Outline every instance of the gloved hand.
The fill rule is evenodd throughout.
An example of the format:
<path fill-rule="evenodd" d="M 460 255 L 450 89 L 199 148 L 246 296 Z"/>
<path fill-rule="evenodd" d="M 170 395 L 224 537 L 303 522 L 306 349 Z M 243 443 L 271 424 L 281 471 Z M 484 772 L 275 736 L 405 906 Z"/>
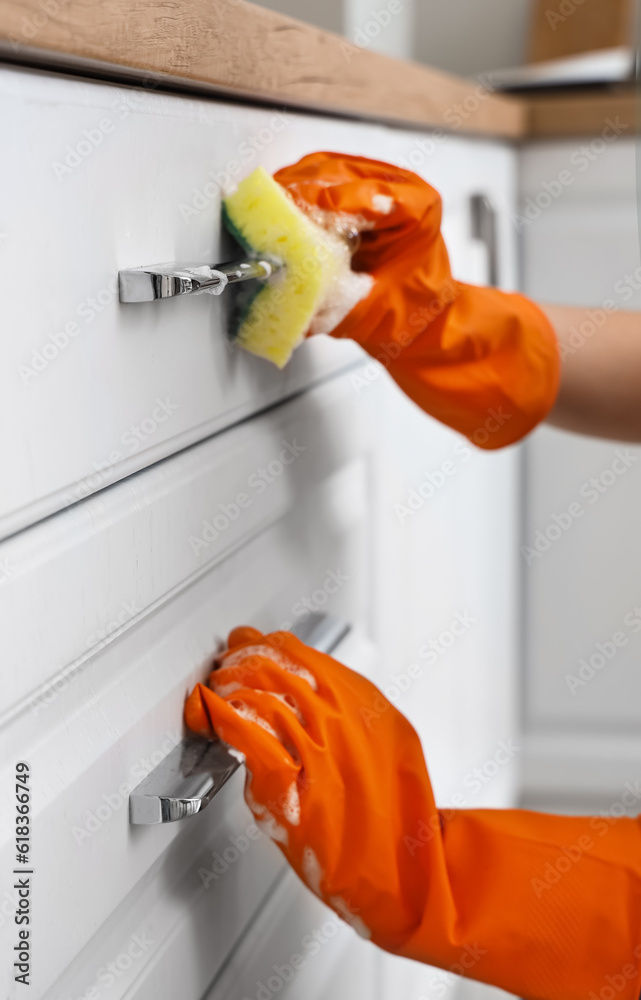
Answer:
<path fill-rule="evenodd" d="M 418 737 L 409 723 L 370 682 L 328 656 L 310 649 L 289 633 L 262 634 L 252 629 L 237 629 L 229 637 L 230 648 L 209 678 L 209 688 L 199 683 L 187 701 L 185 716 L 188 727 L 206 737 L 215 733 L 246 756 L 246 799 L 258 823 L 276 842 L 298 874 L 319 897 L 377 945 L 392 952 L 494 984 L 529 1000 L 587 1000 L 591 996 L 638 1000 L 641 976 L 641 833 L 637 821 L 561 817 L 519 811 L 459 810 L 437 812 Z"/>
<path fill-rule="evenodd" d="M 402 389 L 426 412 L 466 435 L 474 443 L 490 450 L 518 441 L 546 416 L 557 396 L 560 366 L 556 337 L 547 317 L 524 296 L 459 283 L 452 278 L 447 251 L 441 235 L 441 199 L 432 187 L 412 172 L 379 161 L 320 151 L 273 175 L 303 209 L 357 216 L 362 226 L 361 245 L 352 261 L 353 270 L 369 272 L 375 279 L 372 290 L 332 332 L 332 336 L 354 339 L 385 366 Z"/>

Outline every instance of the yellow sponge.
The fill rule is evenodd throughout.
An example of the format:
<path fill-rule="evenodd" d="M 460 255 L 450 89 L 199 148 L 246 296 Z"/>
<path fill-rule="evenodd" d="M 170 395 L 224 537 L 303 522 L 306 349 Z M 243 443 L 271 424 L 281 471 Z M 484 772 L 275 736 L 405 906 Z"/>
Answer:
<path fill-rule="evenodd" d="M 223 217 L 227 228 L 251 256 L 261 256 L 282 261 L 285 267 L 260 286 L 238 318 L 233 334 L 244 348 L 283 367 L 308 330 L 315 315 L 326 302 L 330 291 L 345 268 L 349 271 L 350 253 L 344 241 L 322 228 L 300 210 L 283 188 L 260 166 L 240 183 L 234 193 L 223 201 Z"/>

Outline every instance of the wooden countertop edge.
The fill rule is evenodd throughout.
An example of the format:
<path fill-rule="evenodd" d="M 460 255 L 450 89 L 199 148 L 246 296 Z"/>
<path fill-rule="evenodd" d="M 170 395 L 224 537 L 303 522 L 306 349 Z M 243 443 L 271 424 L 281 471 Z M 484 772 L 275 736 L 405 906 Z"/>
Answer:
<path fill-rule="evenodd" d="M 634 86 L 630 84 L 616 87 L 606 90 L 589 89 L 573 93 L 551 93 L 547 95 L 532 95 L 526 98 L 529 119 L 528 138 L 567 138 L 585 136 L 598 136 L 606 129 L 613 130 L 621 135 L 633 136 L 635 132 L 638 99 Z"/>
<path fill-rule="evenodd" d="M 0 8 L 0 46 L 6 59 L 46 67 L 92 70 L 116 78 L 144 77 L 150 81 L 310 110 L 372 119 L 417 128 L 436 128 L 517 140 L 527 133 L 528 109 L 516 98 L 496 95 L 484 84 L 459 78 L 414 63 L 398 61 L 356 46 L 341 37 L 240 0 L 78 0 L 4 0 Z"/>
<path fill-rule="evenodd" d="M 633 134 L 637 100 L 632 87 L 551 95 L 504 96 L 493 93 L 490 85 L 460 78 L 413 63 L 394 60 L 349 43 L 346 39 L 241 0 L 86 0 L 4 0 L 0 7 L 0 58 L 20 64 L 77 72 L 96 77 L 209 94 L 422 129 L 442 128 L 448 132 L 487 136 L 513 141 L 600 134 L 609 118 L 622 120 L 624 134 Z"/>

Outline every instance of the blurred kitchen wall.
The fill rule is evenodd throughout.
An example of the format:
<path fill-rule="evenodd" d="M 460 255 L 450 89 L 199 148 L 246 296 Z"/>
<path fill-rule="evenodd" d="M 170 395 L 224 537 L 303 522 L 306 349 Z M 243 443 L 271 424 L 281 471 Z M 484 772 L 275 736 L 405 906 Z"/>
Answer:
<path fill-rule="evenodd" d="M 350 41 L 395 57 L 414 59 L 442 69 L 464 75 L 474 75 L 484 71 L 522 64 L 532 0 L 427 0 L 326 0 L 321 4 L 313 0 L 260 0 L 260 5 L 346 36 Z M 385 30 L 377 31 L 377 25 L 385 21 Z"/>
<path fill-rule="evenodd" d="M 325 0 L 321 3 L 316 0 L 251 0 L 259 6 L 265 7 L 277 12 L 337 33 L 343 33 L 344 19 L 343 14 L 344 0 Z"/>
<path fill-rule="evenodd" d="M 490 70 L 520 65 L 524 60 L 532 0 L 473 0 L 446 0 L 413 0 L 415 26 L 413 58 L 432 66 L 464 75 L 473 75 Z"/>

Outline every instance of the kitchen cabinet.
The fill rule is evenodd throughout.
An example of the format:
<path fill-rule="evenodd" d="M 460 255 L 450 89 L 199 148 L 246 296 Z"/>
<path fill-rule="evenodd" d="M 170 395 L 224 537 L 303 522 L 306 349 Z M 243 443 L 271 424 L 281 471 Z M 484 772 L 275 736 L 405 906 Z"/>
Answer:
<path fill-rule="evenodd" d="M 640 644 L 641 545 L 638 523 L 641 454 L 639 448 L 587 439 L 542 427 L 526 442 L 526 503 L 521 562 L 526 594 L 526 752 L 525 793 L 528 802 L 580 810 L 610 807 L 638 775 L 641 686 L 638 667 Z M 584 306 L 586 311 L 575 335 L 573 350 L 581 350 L 586 337 L 599 337 L 608 321 L 602 309 L 641 309 L 641 290 L 636 188 L 635 140 L 624 133 L 615 139 L 610 128 L 606 139 L 537 143 L 521 152 L 522 175 L 519 214 L 523 220 L 528 207 L 531 218 L 521 227 L 525 292 L 539 300 Z M 630 799 L 628 804 L 636 815 L 640 809 Z M 566 516 L 571 505 L 576 516 Z"/>
<path fill-rule="evenodd" d="M 353 627 L 335 655 L 370 676 L 413 721 L 424 744 L 440 805 L 508 805 L 514 802 L 519 763 L 515 661 L 518 584 L 519 449 L 485 456 L 420 412 L 355 345 L 319 338 L 306 343 L 283 373 L 227 345 L 225 296 L 121 306 L 114 289 L 117 270 L 177 258 L 213 263 L 229 254 L 220 226 L 220 192 L 232 175 L 261 163 L 271 171 L 318 147 L 385 158 L 415 168 L 443 194 L 445 234 L 457 277 L 484 282 L 495 271 L 505 288 L 516 284 L 516 152 L 503 142 L 397 128 L 5 67 L 0 70 L 0 118 L 12 137 L 12 155 L 0 168 L 8 192 L 0 254 L 6 280 L 4 365 L 0 366 L 5 424 L 0 546 L 2 627 L 6 657 L 0 721 L 4 788 L 18 759 L 29 761 L 33 777 L 34 955 L 32 997 L 47 1000 L 253 997 L 275 964 L 284 969 L 303 937 L 329 922 L 326 949 L 279 988 L 278 995 L 352 997 L 359 989 L 385 1000 L 404 988 L 436 996 L 456 989 L 452 977 L 383 954 L 356 937 L 296 882 L 272 844 L 254 837 L 238 771 L 201 815 L 167 825 L 135 827 L 128 823 L 127 798 L 134 784 L 181 741 L 184 698 L 211 663 L 229 628 L 244 620 L 261 628 L 294 627 L 313 610 L 330 611 Z M 487 197 L 496 212 L 496 245 L 487 245 L 473 236 L 471 198 Z M 11 943 L 13 891 L 8 887 L 0 909 L 0 939 L 5 955 Z M 11 1000 L 19 994 L 10 968 L 2 966 L 2 993 Z M 409 517 L 398 512 L 419 487 L 424 501 Z M 11 867 L 12 838 L 2 832 L 3 871 Z M 13 821 L 8 796 L 0 807 L 5 821 Z"/>
<path fill-rule="evenodd" d="M 421 134 L 324 118 L 92 83 L 4 67 L 0 71 L 0 113 L 12 140 L 12 156 L 2 163 L 2 186 L 13 195 L 4 210 L 1 251 L 5 280 L 4 321 L 11 330 L 0 387 L 5 427 L 10 423 L 14 431 L 3 438 L 1 460 L 7 471 L 0 494 L 0 536 L 5 536 L 75 502 L 298 391 L 354 361 L 359 354 L 353 344 L 325 340 L 306 343 L 283 373 L 236 352 L 225 339 L 226 299 L 205 294 L 162 302 L 120 306 L 116 274 L 122 269 L 174 260 L 214 264 L 234 253 L 220 228 L 220 192 L 260 163 L 271 171 L 315 149 L 327 147 L 410 163 L 429 173 L 446 196 L 453 245 L 466 254 L 469 219 L 468 196 L 489 185 L 499 191 L 492 167 L 511 155 L 485 142 L 435 141 Z M 48 262 L 37 270 L 37 290 L 33 288 L 33 259 Z M 473 150 L 476 167 L 471 174 L 466 156 Z"/>

